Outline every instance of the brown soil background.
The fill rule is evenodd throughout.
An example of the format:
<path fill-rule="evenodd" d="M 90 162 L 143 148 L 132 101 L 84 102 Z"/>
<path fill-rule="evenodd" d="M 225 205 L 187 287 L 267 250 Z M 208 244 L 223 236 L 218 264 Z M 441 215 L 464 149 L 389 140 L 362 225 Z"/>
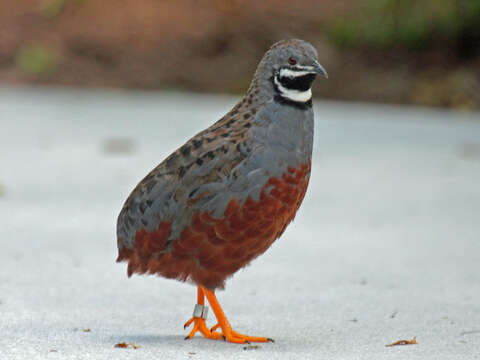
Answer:
<path fill-rule="evenodd" d="M 362 101 L 426 105 L 470 109 L 480 108 L 480 55 L 460 60 L 452 50 L 438 45 L 426 51 L 411 51 L 404 48 L 382 49 L 373 47 L 339 48 L 326 36 L 321 25 L 333 18 L 354 13 L 361 2 L 352 0 L 298 1 L 239 1 L 83 0 L 61 0 L 53 1 L 22 0 L 10 1 L 2 0 L 0 4 L 0 84 L 42 84 L 72 86 L 154 89 L 174 89 L 224 93 L 241 93 L 247 88 L 258 61 L 271 44 L 281 39 L 294 37 L 306 39 L 318 49 L 320 61 L 329 73 L 329 81 L 316 81 L 315 95 L 323 98 Z M 55 70 L 39 74 L 24 71 L 19 64 L 19 53 L 26 47 L 39 44 L 48 49 L 56 58 Z M 58 5 L 58 9 L 52 12 L 51 5 Z"/>

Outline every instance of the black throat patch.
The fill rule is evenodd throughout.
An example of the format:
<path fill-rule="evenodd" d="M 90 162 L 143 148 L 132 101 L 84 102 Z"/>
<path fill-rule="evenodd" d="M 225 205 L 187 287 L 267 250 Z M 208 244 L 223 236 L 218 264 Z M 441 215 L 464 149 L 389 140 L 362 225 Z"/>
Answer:
<path fill-rule="evenodd" d="M 309 90 L 311 88 L 312 84 L 316 77 L 317 74 L 311 73 L 300 76 L 294 77 L 283 76 L 283 77 L 278 76 L 277 79 L 280 84 L 285 88 L 290 90 L 305 91 Z"/>

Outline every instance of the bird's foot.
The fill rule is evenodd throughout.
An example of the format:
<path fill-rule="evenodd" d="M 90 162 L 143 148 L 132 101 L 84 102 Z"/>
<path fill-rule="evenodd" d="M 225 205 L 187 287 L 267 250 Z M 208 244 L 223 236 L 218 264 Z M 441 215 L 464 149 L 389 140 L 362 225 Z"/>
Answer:
<path fill-rule="evenodd" d="M 217 332 L 212 332 L 207 326 L 204 318 L 197 317 L 193 317 L 185 323 L 184 328 L 185 328 L 189 327 L 193 322 L 193 327 L 188 336 L 185 337 L 185 341 L 186 340 L 193 338 L 197 331 L 201 331 L 199 332 L 206 338 L 210 339 L 219 340 L 223 339 L 223 337 L 221 333 Z"/>
<path fill-rule="evenodd" d="M 229 341 L 227 342 L 243 344 L 253 342 L 273 342 L 271 338 L 249 336 L 239 333 L 233 330 L 227 320 L 221 322 L 222 324 L 218 323 L 210 329 L 206 326 L 206 319 L 208 311 L 208 307 L 198 304 L 195 307 L 192 318 L 187 321 L 184 325 L 184 329 L 193 324 L 193 327 L 188 336 L 185 337 L 186 340 L 193 338 L 198 331 L 207 339 L 220 340 Z M 221 331 L 215 331 L 220 328 Z"/>
<path fill-rule="evenodd" d="M 185 340 L 193 338 L 193 337 L 198 330 L 205 338 L 217 340 L 222 340 L 234 343 L 243 344 L 253 342 L 274 342 L 272 339 L 264 337 L 257 337 L 241 334 L 233 330 L 218 302 L 213 291 L 200 286 L 199 285 L 198 290 L 197 304 L 195 306 L 193 313 L 192 318 L 185 323 L 184 328 L 186 328 L 193 323 L 193 328 Z M 218 323 L 210 329 L 206 325 L 206 320 L 208 313 L 208 307 L 204 306 L 204 297 L 208 297 L 207 298 L 217 319 Z M 215 331 L 220 328 L 221 331 Z"/>
<path fill-rule="evenodd" d="M 193 327 L 190 333 L 185 339 L 186 340 L 190 339 L 194 336 L 197 331 L 200 331 L 204 337 L 211 339 L 222 339 L 222 334 L 218 333 L 219 332 L 214 332 L 209 329 L 206 324 L 206 320 L 208 313 L 208 308 L 202 304 L 196 304 L 194 309 L 192 318 L 184 324 L 184 329 L 188 328 L 193 322 Z"/>
<path fill-rule="evenodd" d="M 233 330 L 212 290 L 201 287 L 203 293 L 207 299 L 216 317 L 218 322 L 215 326 L 210 329 L 211 333 L 217 333 L 215 330 L 219 328 L 221 329 L 221 333 L 224 340 L 229 342 L 242 344 L 252 342 L 273 342 L 271 338 L 249 336 L 239 333 Z"/>
<path fill-rule="evenodd" d="M 221 337 L 226 341 L 234 343 L 239 343 L 241 344 L 253 342 L 274 342 L 274 340 L 270 338 L 253 336 L 244 335 L 235 331 L 227 324 L 226 324 L 225 328 L 221 328 L 222 332 Z M 214 331 L 220 327 L 220 324 L 217 324 L 209 330 L 212 333 L 219 333 Z"/>

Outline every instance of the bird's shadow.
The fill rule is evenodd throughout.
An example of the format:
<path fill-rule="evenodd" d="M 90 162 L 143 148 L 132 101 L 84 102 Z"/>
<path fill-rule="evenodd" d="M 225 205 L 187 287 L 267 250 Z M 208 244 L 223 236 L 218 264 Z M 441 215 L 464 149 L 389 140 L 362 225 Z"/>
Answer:
<path fill-rule="evenodd" d="M 236 346 L 236 344 L 232 344 L 228 342 L 220 341 L 214 341 L 206 339 L 198 335 L 192 339 L 185 340 L 185 335 L 167 335 L 145 334 L 141 334 L 137 335 L 133 334 L 126 334 L 124 335 L 121 334 L 117 335 L 112 335 L 109 341 L 115 344 L 120 343 L 134 344 L 141 347 L 159 347 L 172 346 L 176 348 L 180 346 L 194 344 L 197 349 L 215 349 L 219 350 L 223 349 L 226 350 L 232 346 Z"/>
<path fill-rule="evenodd" d="M 168 344 L 175 344 L 179 342 L 184 341 L 185 336 L 179 335 L 166 335 L 146 334 L 142 334 L 138 335 L 132 334 L 125 335 L 119 334 L 120 335 L 115 335 L 110 338 L 112 342 L 119 343 L 125 342 L 126 343 L 134 343 L 139 345 L 146 344 L 158 346 L 162 346 Z"/>

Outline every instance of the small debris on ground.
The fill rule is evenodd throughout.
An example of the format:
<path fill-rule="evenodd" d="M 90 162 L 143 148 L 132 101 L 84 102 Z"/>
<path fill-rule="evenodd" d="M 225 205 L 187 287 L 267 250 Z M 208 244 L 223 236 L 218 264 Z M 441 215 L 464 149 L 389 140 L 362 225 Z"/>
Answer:
<path fill-rule="evenodd" d="M 465 335 L 474 334 L 480 333 L 480 330 L 472 330 L 468 331 L 464 331 L 460 333 L 461 336 Z"/>
<path fill-rule="evenodd" d="M 130 347 L 134 349 L 137 349 L 141 347 L 139 346 L 138 346 L 134 343 L 128 343 L 122 342 L 124 343 L 118 343 L 113 346 L 116 348 L 126 348 Z"/>
<path fill-rule="evenodd" d="M 196 355 L 196 353 L 194 352 L 188 352 L 188 355 Z"/>
<path fill-rule="evenodd" d="M 91 332 L 91 329 L 89 328 L 85 328 L 81 330 L 84 332 Z"/>
<path fill-rule="evenodd" d="M 398 311 L 394 311 L 390 316 L 390 318 L 393 318 L 391 319 L 395 318 L 398 313 Z"/>
<path fill-rule="evenodd" d="M 418 344 L 416 340 L 416 337 L 412 338 L 414 339 L 408 340 L 399 340 L 393 343 L 385 345 L 387 347 L 389 347 L 401 345 L 409 345 Z"/>
<path fill-rule="evenodd" d="M 56 353 L 59 352 L 55 349 L 50 349 L 49 352 L 52 353 Z"/>
<path fill-rule="evenodd" d="M 256 350 L 261 348 L 261 345 L 246 345 L 248 346 L 244 346 L 243 349 L 244 350 Z"/>
<path fill-rule="evenodd" d="M 348 321 L 353 322 L 355 323 L 359 321 L 358 320 L 357 318 L 353 318 Z"/>

